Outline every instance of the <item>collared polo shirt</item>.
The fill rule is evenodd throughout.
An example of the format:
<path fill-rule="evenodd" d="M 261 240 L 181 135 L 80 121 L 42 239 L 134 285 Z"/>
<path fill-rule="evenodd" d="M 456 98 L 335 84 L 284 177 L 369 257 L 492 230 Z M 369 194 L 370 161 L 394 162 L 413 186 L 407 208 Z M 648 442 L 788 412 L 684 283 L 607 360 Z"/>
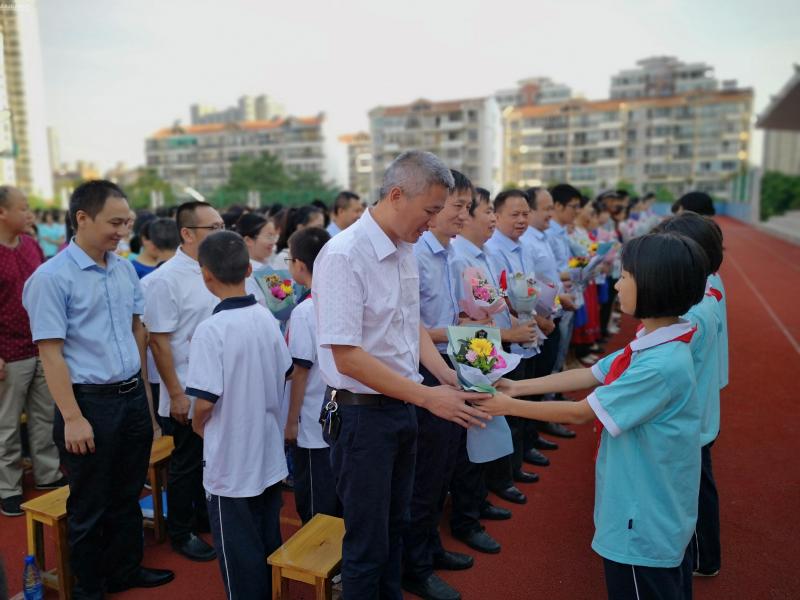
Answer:
<path fill-rule="evenodd" d="M 250 296 L 226 299 L 218 304 L 213 315 L 198 325 L 191 346 L 186 382 L 186 394 L 212 402 L 214 406 L 204 429 L 203 458 L 203 486 L 209 494 L 240 498 L 258 496 L 268 487 L 282 480 L 288 473 L 284 452 L 284 439 L 282 421 L 285 376 L 293 364 L 276 320 Z"/>
<path fill-rule="evenodd" d="M 138 277 L 131 263 L 111 252 L 105 253 L 106 267 L 101 267 L 73 240 L 64 250 L 40 266 L 26 283 L 23 290 L 23 303 L 29 315 L 33 342 L 58 338 L 64 341 L 63 353 L 73 384 L 108 384 L 128 380 L 141 370 L 140 357 L 132 329 L 132 315 L 142 314 L 144 307 L 142 292 Z"/>
<path fill-rule="evenodd" d="M 419 373 L 419 332 L 420 320 L 419 275 L 412 245 L 401 241 L 396 246 L 374 219 L 370 208 L 358 221 L 330 240 L 315 259 L 313 285 L 318 333 L 320 369 L 327 384 L 337 389 L 345 389 L 355 393 L 377 393 L 363 384 L 338 372 L 330 349 L 332 345 L 358 346 L 401 376 L 416 382 L 422 379 Z"/>
<path fill-rule="evenodd" d="M 676 567 L 681 563 L 696 524 L 700 475 L 700 407 L 696 392 L 694 369 L 690 345 L 682 342 L 664 343 L 690 331 L 691 323 L 683 321 L 645 335 L 643 330 L 631 344 L 633 352 L 630 365 L 612 384 L 599 386 L 586 400 L 604 426 L 595 471 L 596 475 L 594 520 L 596 530 L 591 547 L 602 557 L 625 564 L 664 568 Z M 620 350 L 604 358 L 592 367 L 592 373 L 599 382 L 604 380 Z"/>

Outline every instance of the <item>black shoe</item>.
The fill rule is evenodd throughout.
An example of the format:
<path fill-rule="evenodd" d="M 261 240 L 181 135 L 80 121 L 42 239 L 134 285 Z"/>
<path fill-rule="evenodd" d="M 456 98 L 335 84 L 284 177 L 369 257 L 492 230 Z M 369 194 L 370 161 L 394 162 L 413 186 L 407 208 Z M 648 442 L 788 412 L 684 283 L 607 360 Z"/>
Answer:
<path fill-rule="evenodd" d="M 522 471 L 518 471 L 513 474 L 513 481 L 520 483 L 534 483 L 538 482 L 539 478 L 538 474 L 534 473 L 526 472 Z"/>
<path fill-rule="evenodd" d="M 536 466 L 540 466 L 544 467 L 550 465 L 550 460 L 535 448 L 531 448 L 524 452 L 523 458 L 525 462 L 532 464 Z"/>
<path fill-rule="evenodd" d="M 540 431 L 544 433 L 558 437 L 565 438 L 572 438 L 576 437 L 576 433 L 560 424 L 548 422 L 540 427 Z"/>
<path fill-rule="evenodd" d="M 489 520 L 507 520 L 511 518 L 512 514 L 510 510 L 487 503 L 480 511 L 480 519 Z"/>
<path fill-rule="evenodd" d="M 411 578 L 404 578 L 402 581 L 402 588 L 408 592 L 427 600 L 461 600 L 460 593 L 435 574 L 431 574 L 428 578 L 423 581 L 416 580 Z"/>
<path fill-rule="evenodd" d="M 23 499 L 23 495 L 14 495 L 0 500 L 0 511 L 3 515 L 12 517 L 15 516 L 21 516 L 25 514 L 21 507 Z"/>
<path fill-rule="evenodd" d="M 173 571 L 168 570 L 139 567 L 138 571 L 130 578 L 126 581 L 122 582 L 114 582 L 110 581 L 107 586 L 107 593 L 115 593 L 124 591 L 133 588 L 152 588 L 164 585 L 172 581 L 175 576 Z"/>
<path fill-rule="evenodd" d="M 66 477 L 63 476 L 57 480 L 50 483 L 44 484 L 36 484 L 35 487 L 36 490 L 51 490 L 60 488 L 68 485 L 68 481 Z"/>
<path fill-rule="evenodd" d="M 540 436 L 538 436 L 532 443 L 533 447 L 539 450 L 556 450 L 559 448 L 558 444 Z"/>
<path fill-rule="evenodd" d="M 524 504 L 527 502 L 527 498 L 516 486 L 512 485 L 503 489 L 491 489 L 491 491 L 504 500 L 517 504 Z"/>
<path fill-rule="evenodd" d="M 474 563 L 474 559 L 470 556 L 466 554 L 448 551 L 445 551 L 441 554 L 435 555 L 433 559 L 433 568 L 437 570 L 447 570 L 452 571 L 465 570 L 471 568 Z"/>
<path fill-rule="evenodd" d="M 199 562 L 213 561 L 216 557 L 216 553 L 213 547 L 208 544 L 193 533 L 184 541 L 179 543 L 173 542 L 172 546 L 174 550 L 191 560 Z"/>
<path fill-rule="evenodd" d="M 501 548 L 500 544 L 484 531 L 486 530 L 480 530 L 474 531 L 464 536 L 454 536 L 475 550 L 485 553 L 492 554 L 500 553 Z"/>

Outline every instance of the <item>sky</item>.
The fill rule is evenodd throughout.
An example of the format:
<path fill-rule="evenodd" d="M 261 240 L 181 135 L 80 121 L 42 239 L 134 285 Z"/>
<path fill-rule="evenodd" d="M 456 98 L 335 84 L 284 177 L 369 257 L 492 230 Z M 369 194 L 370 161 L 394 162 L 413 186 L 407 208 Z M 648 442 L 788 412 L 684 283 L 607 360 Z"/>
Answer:
<path fill-rule="evenodd" d="M 190 103 L 232 106 L 241 95 L 266 93 L 285 105 L 288 113 L 304 117 L 324 111 L 335 134 L 368 129 L 367 112 L 375 106 L 407 103 L 419 98 L 434 100 L 487 96 L 526 77 L 548 76 L 590 99 L 608 97 L 611 75 L 650 55 L 671 55 L 687 62 L 702 61 L 714 66 L 718 79 L 737 79 L 741 86 L 754 88 L 756 115 L 791 76 L 793 63 L 800 63 L 800 3 L 795 0 L 742 1 L 626 0 L 579 1 L 503 0 L 361 0 L 282 2 L 247 0 L 200 2 L 192 0 L 38 0 L 48 121 L 58 131 L 62 161 L 88 160 L 107 168 L 122 160 L 131 167 L 144 163 L 144 138 L 178 119 L 188 125 Z M 751 149 L 754 163 L 761 161 L 760 134 Z"/>

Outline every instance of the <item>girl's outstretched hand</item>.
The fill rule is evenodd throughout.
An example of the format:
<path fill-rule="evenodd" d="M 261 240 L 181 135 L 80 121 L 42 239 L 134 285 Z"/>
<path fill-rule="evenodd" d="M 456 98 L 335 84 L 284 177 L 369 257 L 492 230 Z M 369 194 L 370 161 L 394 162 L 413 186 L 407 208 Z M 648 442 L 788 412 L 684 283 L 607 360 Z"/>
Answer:
<path fill-rule="evenodd" d="M 510 414 L 510 410 L 514 403 L 518 401 L 506 395 L 505 393 L 499 391 L 489 398 L 477 401 L 473 401 L 475 407 L 492 416 L 505 415 Z"/>
<path fill-rule="evenodd" d="M 495 382 L 494 386 L 497 391 L 505 394 L 509 396 L 513 396 L 518 395 L 516 392 L 517 382 L 506 378 L 501 378 Z"/>

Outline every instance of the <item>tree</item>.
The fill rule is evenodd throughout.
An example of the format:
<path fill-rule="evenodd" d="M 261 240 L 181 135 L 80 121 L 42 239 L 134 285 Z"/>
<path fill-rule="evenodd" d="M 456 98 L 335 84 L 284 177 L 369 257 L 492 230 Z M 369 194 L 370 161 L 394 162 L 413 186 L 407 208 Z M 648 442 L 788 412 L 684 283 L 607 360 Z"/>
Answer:
<path fill-rule="evenodd" d="M 655 192 L 656 201 L 660 203 L 667 203 L 671 205 L 676 201 L 675 197 L 673 193 L 665 186 L 660 185 L 656 188 Z"/>
<path fill-rule="evenodd" d="M 634 184 L 626 180 L 622 179 L 616 183 L 616 189 L 621 190 L 625 190 L 629 195 L 634 196 L 635 194 L 635 188 Z"/>
<path fill-rule="evenodd" d="M 164 204 L 168 206 L 175 203 L 175 195 L 170 184 L 159 177 L 154 169 L 148 169 L 146 168 L 141 170 L 136 180 L 131 184 L 125 186 L 125 190 L 132 208 L 137 209 L 148 208 L 151 203 L 151 192 L 156 191 L 163 193 Z"/>
<path fill-rule="evenodd" d="M 761 204 L 760 211 L 762 220 L 766 220 L 773 216 L 782 214 L 788 210 L 800 209 L 800 177 L 787 175 L 779 172 L 770 171 L 764 174 L 761 181 Z"/>

